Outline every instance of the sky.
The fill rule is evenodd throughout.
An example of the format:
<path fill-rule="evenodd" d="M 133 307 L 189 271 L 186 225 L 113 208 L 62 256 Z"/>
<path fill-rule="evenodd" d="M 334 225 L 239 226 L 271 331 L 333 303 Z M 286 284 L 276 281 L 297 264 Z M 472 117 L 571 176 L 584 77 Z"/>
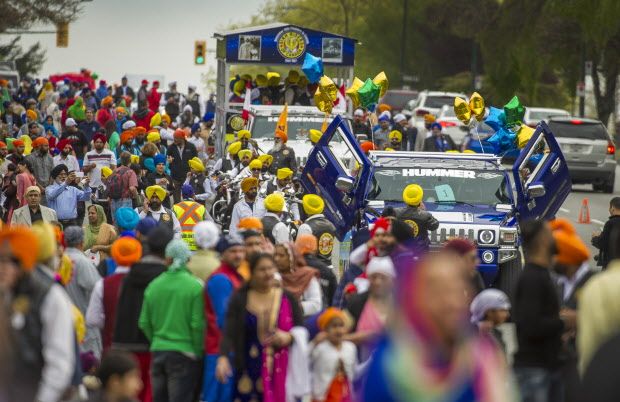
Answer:
<path fill-rule="evenodd" d="M 201 87 L 201 73 L 206 73 L 211 65 L 215 69 L 214 53 L 207 53 L 207 65 L 194 66 L 194 40 L 207 40 L 207 50 L 215 50 L 215 41 L 212 37 L 214 32 L 221 30 L 231 23 L 245 22 L 258 11 L 265 0 L 93 0 L 83 3 L 82 12 L 75 22 L 69 24 L 69 48 L 55 48 L 55 35 L 23 35 L 21 43 L 25 47 L 39 41 L 46 50 L 46 61 L 38 76 L 45 77 L 54 73 L 78 71 L 83 67 L 95 72 L 109 83 L 120 82 L 120 78 L 125 74 L 165 76 L 164 82 L 177 81 L 179 90 L 185 92 L 189 83 Z M 38 30 L 55 29 L 50 26 L 32 27 Z"/>

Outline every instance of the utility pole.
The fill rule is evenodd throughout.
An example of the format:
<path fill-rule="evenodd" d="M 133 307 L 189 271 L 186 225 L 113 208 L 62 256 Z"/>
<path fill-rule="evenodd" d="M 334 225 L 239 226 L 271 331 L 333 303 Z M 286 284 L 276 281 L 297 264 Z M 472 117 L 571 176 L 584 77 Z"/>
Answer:
<path fill-rule="evenodd" d="M 585 114 L 585 92 L 586 70 L 586 65 L 585 67 L 586 59 L 586 48 L 585 43 L 582 42 L 581 49 L 581 62 L 580 81 L 577 85 L 577 95 L 579 98 L 579 116 L 584 118 Z"/>
<path fill-rule="evenodd" d="M 407 33 L 407 28 L 408 4 L 408 0 L 403 0 L 403 10 L 402 31 L 401 50 L 400 71 L 401 79 L 404 83 L 403 77 L 405 76 L 405 65 L 406 57 L 405 53 L 406 49 Z"/>

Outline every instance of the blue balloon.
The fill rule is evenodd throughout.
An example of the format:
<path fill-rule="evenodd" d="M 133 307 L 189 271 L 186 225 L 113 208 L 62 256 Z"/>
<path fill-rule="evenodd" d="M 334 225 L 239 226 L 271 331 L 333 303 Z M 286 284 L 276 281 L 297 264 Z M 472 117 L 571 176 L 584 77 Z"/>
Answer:
<path fill-rule="evenodd" d="M 309 83 L 317 83 L 323 75 L 324 72 L 322 58 L 314 56 L 308 52 L 307 52 L 302 66 L 302 70 L 308 79 Z"/>
<path fill-rule="evenodd" d="M 500 130 L 500 128 L 504 127 L 506 123 L 505 116 L 503 109 L 493 107 L 489 107 L 489 113 L 486 119 L 485 118 L 485 123 L 494 130 L 496 131 Z"/>

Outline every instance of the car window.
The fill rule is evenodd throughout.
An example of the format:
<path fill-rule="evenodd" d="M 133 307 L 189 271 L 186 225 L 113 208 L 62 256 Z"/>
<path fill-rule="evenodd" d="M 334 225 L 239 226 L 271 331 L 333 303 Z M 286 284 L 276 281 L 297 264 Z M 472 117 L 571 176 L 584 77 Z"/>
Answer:
<path fill-rule="evenodd" d="M 288 116 L 288 140 L 305 140 L 308 138 L 309 130 L 314 129 L 321 130 L 325 118 L 319 116 Z M 254 116 L 251 130 L 253 139 L 269 138 L 273 138 L 277 121 L 278 123 L 279 116 Z M 330 116 L 327 123 L 331 123 L 332 119 Z"/>
<path fill-rule="evenodd" d="M 389 90 L 381 100 L 381 103 L 387 104 L 396 109 L 402 110 L 406 106 L 408 102 L 415 98 L 414 93 L 404 92 L 391 92 Z"/>
<path fill-rule="evenodd" d="M 423 106 L 425 107 L 432 108 L 440 108 L 444 106 L 445 105 L 453 105 L 454 101 L 454 97 L 448 96 L 427 96 Z"/>
<path fill-rule="evenodd" d="M 565 138 L 593 139 L 600 140 L 609 140 L 608 135 L 606 130 L 602 123 L 585 123 L 580 120 L 576 120 L 574 121 L 553 121 L 549 122 L 549 126 L 552 132 L 556 137 Z"/>
<path fill-rule="evenodd" d="M 544 135 L 539 135 L 539 137 L 536 141 L 535 145 L 530 149 L 528 154 L 519 167 L 519 177 L 521 181 L 522 188 L 524 188 L 533 181 L 541 167 L 544 165 L 544 161 L 549 157 L 550 151 L 549 145 Z"/>
<path fill-rule="evenodd" d="M 510 191 L 504 174 L 496 171 L 456 169 L 428 168 L 407 168 L 384 167 L 376 169 L 373 181 L 373 187 L 368 197 L 368 199 L 398 202 L 402 202 L 402 191 L 409 184 L 418 184 L 424 189 L 424 202 L 461 202 L 482 205 L 490 205 L 510 203 L 510 198 L 506 192 Z"/>

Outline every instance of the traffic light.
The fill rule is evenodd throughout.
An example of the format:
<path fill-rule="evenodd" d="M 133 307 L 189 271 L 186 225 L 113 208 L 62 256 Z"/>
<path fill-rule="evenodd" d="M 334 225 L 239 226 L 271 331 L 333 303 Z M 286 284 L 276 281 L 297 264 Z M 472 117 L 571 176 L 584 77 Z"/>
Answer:
<path fill-rule="evenodd" d="M 206 41 L 195 41 L 195 48 L 194 53 L 195 55 L 194 60 L 196 65 L 204 65 L 206 60 Z"/>
<path fill-rule="evenodd" d="M 68 22 L 59 22 L 56 26 L 56 46 L 60 48 L 64 48 L 68 47 L 69 37 L 69 26 Z"/>

